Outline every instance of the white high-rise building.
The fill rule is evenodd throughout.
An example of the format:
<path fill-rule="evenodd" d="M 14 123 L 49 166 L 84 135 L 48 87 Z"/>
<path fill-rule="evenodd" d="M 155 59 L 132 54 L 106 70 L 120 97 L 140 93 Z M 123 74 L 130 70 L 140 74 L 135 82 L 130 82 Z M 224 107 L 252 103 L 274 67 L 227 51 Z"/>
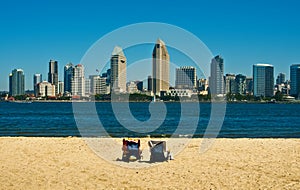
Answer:
<path fill-rule="evenodd" d="M 126 67 L 127 63 L 126 58 L 121 47 L 117 46 L 116 46 L 113 51 L 111 57 L 111 79 L 110 84 L 111 92 L 122 93 L 126 92 L 126 79 L 127 81 Z"/>
<path fill-rule="evenodd" d="M 84 66 L 80 64 L 79 64 L 74 67 L 73 76 L 71 79 L 71 94 L 74 96 L 85 96 L 85 83 L 84 70 Z"/>
<path fill-rule="evenodd" d="M 107 84 L 106 83 L 107 78 L 105 77 L 101 77 L 98 75 L 92 75 L 88 78 L 90 78 L 91 84 L 91 93 L 92 95 L 103 94 L 107 94 L 109 93 Z"/>
<path fill-rule="evenodd" d="M 59 95 L 63 95 L 64 93 L 64 82 L 63 81 L 59 81 L 58 84 L 58 93 Z"/>
<path fill-rule="evenodd" d="M 170 75 L 169 67 L 170 58 L 165 44 L 162 40 L 158 39 L 153 50 L 152 59 L 153 57 L 152 68 L 152 92 L 156 95 L 160 95 L 161 90 L 162 91 L 168 91 L 169 89 L 170 83 L 169 85 Z"/>
<path fill-rule="evenodd" d="M 37 84 L 38 84 L 43 81 L 42 78 L 42 74 L 34 74 L 33 79 L 33 84 L 34 92 L 35 96 L 38 96 L 37 88 Z"/>

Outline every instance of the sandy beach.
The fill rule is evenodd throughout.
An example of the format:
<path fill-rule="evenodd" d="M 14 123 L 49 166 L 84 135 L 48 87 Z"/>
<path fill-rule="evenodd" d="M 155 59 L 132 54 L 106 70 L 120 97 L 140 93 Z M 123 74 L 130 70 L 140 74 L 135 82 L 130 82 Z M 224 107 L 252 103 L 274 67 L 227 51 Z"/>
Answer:
<path fill-rule="evenodd" d="M 207 152 L 200 154 L 199 147 L 202 139 L 193 139 L 187 147 L 176 156 L 174 160 L 150 167 L 139 169 L 121 167 L 113 162 L 109 162 L 100 158 L 88 147 L 82 138 L 8 138 L 0 138 L 0 189 L 300 189 L 300 139 L 217 139 L 214 144 Z M 147 139 L 142 139 L 142 145 L 144 153 L 148 152 L 146 144 Z M 121 144 L 121 139 L 114 139 Z M 119 151 L 121 157 L 121 145 Z"/>

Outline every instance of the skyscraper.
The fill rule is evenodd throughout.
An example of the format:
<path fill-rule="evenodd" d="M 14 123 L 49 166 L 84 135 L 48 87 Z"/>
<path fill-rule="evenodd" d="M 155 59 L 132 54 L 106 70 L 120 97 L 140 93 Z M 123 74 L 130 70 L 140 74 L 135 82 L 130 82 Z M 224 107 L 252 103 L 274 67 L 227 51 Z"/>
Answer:
<path fill-rule="evenodd" d="M 231 94 L 235 94 L 236 92 L 236 79 L 235 81 L 236 77 L 235 74 L 226 74 L 225 79 L 225 93 L 228 94 L 228 93 Z"/>
<path fill-rule="evenodd" d="M 197 83 L 196 82 L 197 78 L 196 73 L 196 68 L 188 66 L 189 67 L 185 66 L 185 67 L 176 68 L 176 77 L 175 84 L 176 88 L 181 89 L 191 89 L 196 88 Z"/>
<path fill-rule="evenodd" d="M 48 81 L 50 83 L 55 85 L 55 93 L 58 94 L 58 62 L 54 60 L 50 60 L 49 65 Z"/>
<path fill-rule="evenodd" d="M 126 77 L 127 79 L 126 70 L 126 65 L 127 63 L 126 58 L 121 47 L 117 46 L 116 46 L 113 51 L 111 57 L 111 76 L 110 83 L 111 81 L 110 89 L 111 87 L 111 92 L 126 92 Z"/>
<path fill-rule="evenodd" d="M 224 59 L 219 55 L 212 59 L 211 66 L 211 73 L 209 83 L 211 94 L 216 95 L 223 95 L 225 94 L 224 77 Z"/>
<path fill-rule="evenodd" d="M 253 78 L 248 77 L 247 79 L 246 77 L 246 94 L 252 95 L 253 93 Z"/>
<path fill-rule="evenodd" d="M 257 96 L 270 97 L 274 95 L 274 69 L 273 65 L 267 64 L 257 64 L 253 65 L 253 88 L 254 96 L 259 97 Z"/>
<path fill-rule="evenodd" d="M 74 96 L 85 96 L 85 81 L 84 70 L 84 66 L 80 64 L 79 64 L 74 67 L 73 76 L 71 80 L 71 94 Z"/>
<path fill-rule="evenodd" d="M 11 96 L 24 95 L 25 93 L 25 78 L 24 71 L 21 69 L 14 69 L 10 75 L 9 76 L 9 95 Z"/>
<path fill-rule="evenodd" d="M 74 69 L 74 65 L 71 63 L 67 63 L 69 64 L 65 65 L 64 70 L 64 91 L 67 92 L 71 93 L 71 80 L 73 76 Z"/>
<path fill-rule="evenodd" d="M 276 82 L 277 85 L 284 84 L 286 82 L 285 78 L 285 74 L 283 73 L 279 73 L 277 77 Z"/>
<path fill-rule="evenodd" d="M 34 74 L 33 78 L 33 82 L 34 92 L 35 96 L 38 96 L 37 88 L 37 84 L 42 82 L 42 74 Z"/>
<path fill-rule="evenodd" d="M 290 89 L 291 87 L 290 93 L 291 95 L 298 98 L 300 94 L 300 64 L 294 64 L 290 66 Z"/>
<path fill-rule="evenodd" d="M 91 94 L 94 95 L 101 94 L 105 94 L 109 93 L 107 89 L 108 89 L 107 83 L 106 82 L 107 78 L 106 77 L 102 77 L 101 75 L 101 77 L 98 75 L 93 75 L 89 76 L 91 87 Z"/>
<path fill-rule="evenodd" d="M 152 86 L 152 90 L 155 95 L 160 95 L 160 92 L 169 90 L 169 82 L 170 74 L 169 67 L 170 58 L 165 44 L 162 40 L 158 39 L 153 50 L 153 54 L 152 55 L 153 59 L 152 70 L 152 81 L 153 85 Z"/>
<path fill-rule="evenodd" d="M 58 93 L 60 96 L 64 94 L 65 90 L 64 92 L 64 82 L 63 81 L 59 81 L 58 84 L 58 86 L 59 90 L 58 88 Z"/>
<path fill-rule="evenodd" d="M 243 74 L 240 74 L 236 75 L 235 81 L 236 83 L 236 93 L 239 94 L 246 94 L 246 76 L 242 75 Z"/>

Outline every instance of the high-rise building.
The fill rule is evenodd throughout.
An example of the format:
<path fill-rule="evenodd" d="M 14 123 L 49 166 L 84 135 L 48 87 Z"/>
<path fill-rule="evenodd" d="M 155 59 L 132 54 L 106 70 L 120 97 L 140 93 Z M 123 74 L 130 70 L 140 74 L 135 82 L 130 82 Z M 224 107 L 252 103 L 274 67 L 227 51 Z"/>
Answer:
<path fill-rule="evenodd" d="M 155 95 L 160 95 L 161 90 L 162 91 L 167 91 L 169 90 L 170 70 L 169 72 L 170 62 L 170 58 L 165 44 L 162 40 L 158 39 L 153 50 L 152 59 L 153 57 L 152 70 L 152 90 Z"/>
<path fill-rule="evenodd" d="M 148 84 L 147 88 L 148 92 L 152 92 L 152 84 L 153 86 L 152 77 L 150 76 L 148 76 L 147 83 Z"/>
<path fill-rule="evenodd" d="M 143 81 L 137 81 L 136 80 L 137 86 L 138 91 L 142 92 L 144 90 L 143 87 Z"/>
<path fill-rule="evenodd" d="M 64 91 L 67 92 L 71 93 L 71 89 L 72 85 L 71 84 L 71 80 L 73 76 L 74 69 L 74 65 L 71 63 L 67 63 L 69 64 L 65 65 L 64 70 Z"/>
<path fill-rule="evenodd" d="M 111 57 L 111 81 L 110 89 L 111 87 L 111 92 L 115 92 L 119 93 L 119 92 L 123 93 L 126 92 L 126 77 L 127 79 L 126 70 L 126 65 L 127 63 L 126 58 L 121 47 L 117 46 L 116 46 L 113 51 Z"/>
<path fill-rule="evenodd" d="M 253 88 L 254 96 L 258 97 L 259 96 L 268 97 L 272 97 L 274 94 L 274 69 L 273 65 L 267 64 L 257 64 L 253 65 Z"/>
<path fill-rule="evenodd" d="M 84 66 L 80 64 L 79 64 L 75 66 L 73 72 L 73 77 L 71 79 L 71 94 L 74 96 L 85 96 L 85 81 L 84 70 Z"/>
<path fill-rule="evenodd" d="M 55 93 L 58 94 L 58 62 L 54 60 L 50 60 L 49 65 L 48 81 L 50 83 L 55 85 Z"/>
<path fill-rule="evenodd" d="M 225 79 L 225 93 L 228 94 L 235 94 L 236 92 L 236 80 L 235 82 L 236 77 L 235 74 L 226 74 Z"/>
<path fill-rule="evenodd" d="M 247 78 L 246 79 L 246 94 L 252 95 L 253 93 L 253 78 L 249 77 Z"/>
<path fill-rule="evenodd" d="M 109 69 L 104 73 L 102 73 L 101 77 L 106 78 L 106 82 L 107 86 L 109 86 L 111 82 L 111 69 Z"/>
<path fill-rule="evenodd" d="M 64 90 L 64 82 L 63 81 L 59 81 L 58 84 L 58 93 L 59 95 L 63 95 L 65 91 Z"/>
<path fill-rule="evenodd" d="M 14 69 L 10 75 L 9 76 L 9 95 L 11 96 L 24 95 L 25 93 L 25 78 L 24 71 L 21 69 Z"/>
<path fill-rule="evenodd" d="M 102 77 L 101 75 L 101 77 L 98 75 L 92 75 L 90 76 L 89 76 L 91 87 L 91 94 L 93 95 L 102 94 L 106 94 L 110 93 L 108 91 L 108 87 L 106 83 L 107 78 L 106 77 Z"/>
<path fill-rule="evenodd" d="M 91 82 L 90 78 L 85 78 L 85 95 L 87 96 L 91 95 Z"/>
<path fill-rule="evenodd" d="M 300 94 L 300 64 L 294 64 L 290 66 L 290 94 L 295 97 L 298 98 Z"/>
<path fill-rule="evenodd" d="M 236 88 L 236 94 L 246 94 L 246 76 L 242 75 L 243 74 L 238 74 L 238 76 L 237 74 L 235 78 Z"/>
<path fill-rule="evenodd" d="M 219 55 L 212 59 L 211 66 L 211 73 L 209 83 L 210 90 L 211 94 L 216 95 L 224 95 L 225 91 L 224 78 L 224 59 Z"/>
<path fill-rule="evenodd" d="M 175 85 L 176 89 L 191 89 L 196 88 L 197 84 L 196 82 L 197 78 L 196 73 L 196 68 L 188 66 L 183 66 L 185 67 L 176 68 L 176 74 Z"/>
<path fill-rule="evenodd" d="M 284 84 L 286 82 L 285 75 L 284 73 L 279 73 L 276 80 L 276 84 L 279 85 Z"/>
<path fill-rule="evenodd" d="M 43 81 L 42 76 L 42 74 L 34 74 L 33 78 L 33 82 L 34 92 L 35 96 L 38 96 L 37 89 L 37 84 L 38 84 Z"/>

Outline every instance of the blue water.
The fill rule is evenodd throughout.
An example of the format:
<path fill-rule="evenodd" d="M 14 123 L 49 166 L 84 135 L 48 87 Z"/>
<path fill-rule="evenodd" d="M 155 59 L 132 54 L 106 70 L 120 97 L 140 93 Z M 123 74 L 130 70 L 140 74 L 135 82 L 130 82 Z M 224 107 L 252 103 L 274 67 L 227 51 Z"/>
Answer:
<path fill-rule="evenodd" d="M 227 104 L 225 119 L 218 137 L 223 138 L 289 138 L 300 138 L 300 104 L 252 104 Z M 56 137 L 75 136 L 82 136 L 77 127 L 79 123 L 75 120 L 72 107 L 72 103 L 42 103 L 34 102 L 30 104 L 22 103 L 14 103 L 0 102 L 0 136 L 52 136 Z M 95 118 L 99 119 L 108 134 L 115 137 L 140 136 L 152 135 L 153 136 L 170 135 L 174 134 L 181 120 L 184 129 L 177 135 L 190 135 L 193 127 L 192 121 L 200 120 L 196 126 L 196 131 L 192 133 L 195 137 L 203 137 L 210 119 L 211 105 L 208 103 L 200 103 L 200 116 L 193 108 L 193 103 L 185 103 L 189 111 L 182 118 L 180 103 L 166 103 L 167 114 L 162 123 L 157 129 L 150 132 L 142 133 L 131 131 L 119 123 L 115 116 L 110 103 L 96 103 L 96 114 L 90 108 L 91 103 L 81 103 L 83 108 L 88 108 L 80 111 L 74 111 L 80 115 L 80 120 L 84 125 L 80 125 L 80 129 L 84 131 L 88 136 L 104 136 L 99 131 L 99 125 L 95 122 Z M 149 109 L 149 103 L 130 103 L 129 107 L 132 114 L 136 120 L 141 122 L 149 120 L 151 116 Z M 136 126 L 133 122 L 131 127 L 144 129 L 151 126 L 144 125 Z M 128 118 L 123 119 L 127 126 L 131 124 L 132 120 Z M 125 113 L 126 109 L 120 108 L 120 113 Z M 120 103 L 121 107 L 126 106 L 126 103 Z"/>

